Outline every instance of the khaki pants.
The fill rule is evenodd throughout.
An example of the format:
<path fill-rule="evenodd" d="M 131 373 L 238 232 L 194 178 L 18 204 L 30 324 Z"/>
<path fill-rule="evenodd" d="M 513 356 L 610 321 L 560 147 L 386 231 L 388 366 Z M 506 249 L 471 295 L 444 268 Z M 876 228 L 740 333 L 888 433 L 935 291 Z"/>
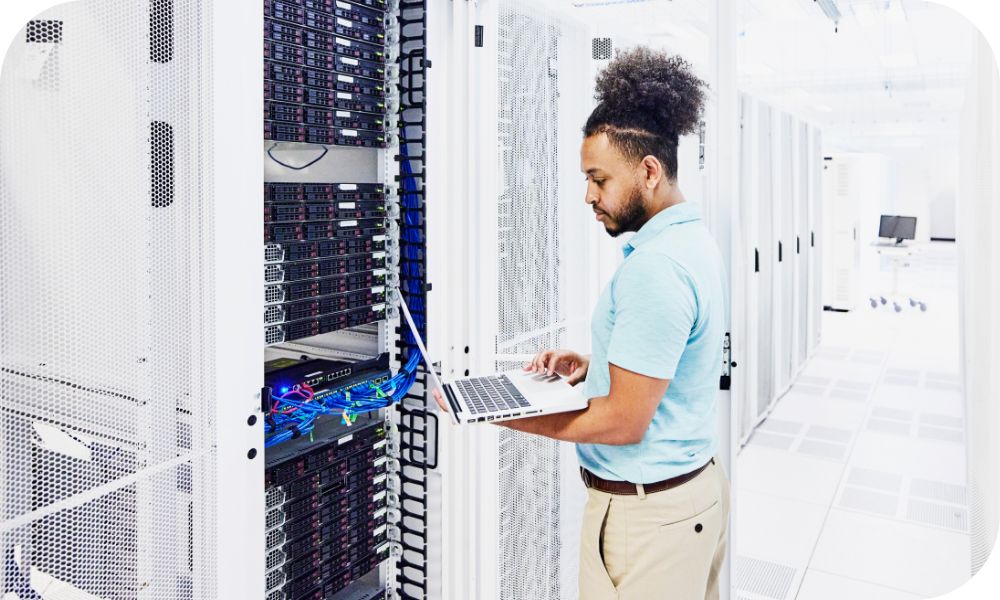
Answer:
<path fill-rule="evenodd" d="M 582 526 L 579 588 L 581 600 L 715 600 L 719 598 L 718 576 L 725 556 L 730 505 L 728 480 L 722 467 L 713 463 L 695 478 L 679 487 L 640 497 L 636 495 L 613 495 L 590 489 Z"/>

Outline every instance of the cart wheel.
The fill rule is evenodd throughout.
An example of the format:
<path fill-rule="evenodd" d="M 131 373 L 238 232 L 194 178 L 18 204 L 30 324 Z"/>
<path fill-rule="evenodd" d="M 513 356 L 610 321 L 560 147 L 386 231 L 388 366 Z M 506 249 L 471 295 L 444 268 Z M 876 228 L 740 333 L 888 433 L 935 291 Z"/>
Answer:
<path fill-rule="evenodd" d="M 873 309 L 878 307 L 878 301 L 874 298 L 870 298 L 870 304 Z"/>
<path fill-rule="evenodd" d="M 902 311 L 902 307 L 897 303 L 894 302 L 893 305 L 894 310 L 898 313 Z"/>
<path fill-rule="evenodd" d="M 927 311 L 927 307 L 926 303 L 921 302 L 919 305 L 922 312 L 926 312 Z"/>
<path fill-rule="evenodd" d="M 880 297 L 881 304 L 883 305 L 883 306 L 887 304 L 888 300 L 884 297 Z"/>
<path fill-rule="evenodd" d="M 915 307 L 918 303 L 917 301 L 911 298 L 910 297 L 909 302 L 911 307 Z"/>

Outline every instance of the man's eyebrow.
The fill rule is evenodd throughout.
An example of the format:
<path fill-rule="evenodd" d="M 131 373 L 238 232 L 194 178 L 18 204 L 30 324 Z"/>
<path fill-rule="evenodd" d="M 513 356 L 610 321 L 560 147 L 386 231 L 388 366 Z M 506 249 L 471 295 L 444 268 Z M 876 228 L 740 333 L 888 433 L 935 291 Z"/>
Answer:
<path fill-rule="evenodd" d="M 592 175 L 600 173 L 604 173 L 603 172 L 600 168 L 592 168 L 587 170 L 584 172 L 588 175 Z"/>

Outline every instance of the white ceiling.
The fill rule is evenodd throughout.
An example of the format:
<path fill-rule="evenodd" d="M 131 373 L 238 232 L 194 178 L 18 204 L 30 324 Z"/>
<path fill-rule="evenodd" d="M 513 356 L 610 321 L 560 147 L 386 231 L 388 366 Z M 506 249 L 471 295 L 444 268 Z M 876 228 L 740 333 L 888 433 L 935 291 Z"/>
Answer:
<path fill-rule="evenodd" d="M 946 7 L 917 0 L 836 0 L 842 16 L 837 27 L 812 0 L 745 0 L 738 45 L 742 89 L 823 125 L 829 139 L 845 149 L 874 150 L 883 147 L 911 148 L 944 140 L 957 141 L 960 117 L 972 55 L 972 43 L 975 30 L 967 20 Z"/>
<path fill-rule="evenodd" d="M 814 0 L 735 0 L 738 10 L 738 51 L 741 89 L 823 126 L 828 140 L 853 150 L 878 150 L 875 146 L 911 148 L 945 140 L 956 141 L 967 76 L 970 70 L 975 29 L 967 20 L 947 8 L 920 0 L 834 0 L 843 16 L 836 27 Z M 696 64 L 703 62 L 709 46 L 707 0 L 546 0 L 545 4 L 587 22 L 598 36 L 609 34 L 636 42 L 659 43 L 686 54 Z"/>

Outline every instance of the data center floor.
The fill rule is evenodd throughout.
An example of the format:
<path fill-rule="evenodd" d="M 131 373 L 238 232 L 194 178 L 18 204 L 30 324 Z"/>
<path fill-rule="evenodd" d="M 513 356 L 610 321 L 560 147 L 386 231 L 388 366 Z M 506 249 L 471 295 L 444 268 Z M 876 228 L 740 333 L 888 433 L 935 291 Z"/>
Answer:
<path fill-rule="evenodd" d="M 848 314 L 824 312 L 822 344 L 739 456 L 735 496 L 734 575 L 738 600 L 899 600 L 934 597 L 956 589 L 970 577 L 964 410 L 959 377 L 957 256 L 954 244 L 934 244 L 927 246 L 900 275 L 900 287 L 927 303 L 927 313 L 911 307 L 904 296 L 900 314 L 889 305 L 872 309 L 866 302 Z M 887 266 L 870 279 L 872 296 L 880 285 L 891 285 L 891 272 Z"/>

